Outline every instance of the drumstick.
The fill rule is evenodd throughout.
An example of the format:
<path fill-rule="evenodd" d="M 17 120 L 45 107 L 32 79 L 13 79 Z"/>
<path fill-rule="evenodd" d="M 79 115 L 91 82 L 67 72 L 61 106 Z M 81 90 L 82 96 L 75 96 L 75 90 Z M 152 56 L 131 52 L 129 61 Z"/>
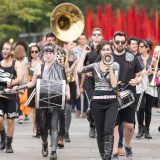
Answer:
<path fill-rule="evenodd" d="M 131 84 L 128 83 L 123 89 L 123 90 L 129 86 Z M 142 75 L 143 74 L 139 74 L 135 79 L 135 80 Z"/>
<path fill-rule="evenodd" d="M 29 97 L 24 105 L 27 106 L 28 106 L 31 101 L 33 98 L 36 92 L 35 89 L 34 89 Z"/>

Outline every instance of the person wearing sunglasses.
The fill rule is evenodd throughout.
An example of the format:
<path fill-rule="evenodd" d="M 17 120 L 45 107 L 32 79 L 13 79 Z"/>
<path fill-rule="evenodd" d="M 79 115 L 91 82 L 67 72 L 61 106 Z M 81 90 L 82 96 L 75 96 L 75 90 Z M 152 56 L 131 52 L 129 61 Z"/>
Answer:
<path fill-rule="evenodd" d="M 149 132 L 152 114 L 152 107 L 154 106 L 156 99 L 158 96 L 157 87 L 153 87 L 149 85 L 151 82 L 153 78 L 153 73 L 154 73 L 151 68 L 151 65 L 153 68 L 152 62 L 152 58 L 149 54 L 153 44 L 150 40 L 141 40 L 139 44 L 139 48 L 140 56 L 137 57 L 143 69 L 143 78 L 141 83 L 140 84 L 136 86 L 137 94 L 137 112 L 138 130 L 138 134 L 137 132 L 136 138 L 139 139 L 143 137 L 143 136 L 147 139 L 152 139 L 152 137 Z"/>
<path fill-rule="evenodd" d="M 125 33 L 120 31 L 114 33 L 113 39 L 114 49 L 114 54 L 113 54 L 115 62 L 119 63 L 120 67 L 119 78 L 118 80 L 122 82 L 127 86 L 125 89 L 132 91 L 133 94 L 136 95 L 136 85 L 140 83 L 142 79 L 141 72 L 141 67 L 136 56 L 126 48 L 127 37 Z M 134 103 L 123 109 L 119 110 L 116 123 L 115 130 L 114 129 L 115 135 L 113 153 L 114 160 L 115 160 L 119 159 L 117 154 L 118 150 L 118 142 L 119 136 L 118 129 L 118 125 L 124 122 L 124 146 L 126 154 L 126 157 L 131 160 L 133 159 L 132 149 L 131 145 L 131 141 L 133 136 L 134 131 L 135 117 L 136 106 L 135 103 Z"/>
<path fill-rule="evenodd" d="M 95 126 L 92 114 L 90 110 L 90 102 L 94 89 L 94 79 L 92 75 L 93 74 L 87 73 L 82 73 L 81 77 L 80 86 L 80 90 L 82 91 L 86 91 L 86 94 L 88 98 L 88 111 L 87 118 L 89 122 L 90 128 L 89 133 L 89 137 L 91 138 L 95 138 L 96 136 Z M 89 41 L 89 47 L 91 48 L 90 53 L 91 54 L 87 54 L 85 59 L 84 63 L 85 67 L 86 65 L 91 64 L 95 62 L 99 56 L 96 52 L 97 45 L 101 42 L 103 38 L 102 29 L 100 28 L 95 28 L 92 30 L 91 41 L 90 43 Z"/>
<path fill-rule="evenodd" d="M 77 67 L 77 71 L 80 73 L 84 73 L 91 72 L 93 73 L 95 89 L 94 88 L 91 104 L 91 110 L 95 125 L 97 134 L 97 142 L 99 150 L 100 155 L 102 159 L 103 160 L 109 160 L 111 159 L 113 144 L 113 132 L 116 119 L 118 110 L 118 105 L 115 94 L 114 89 L 117 85 L 118 76 L 119 72 L 119 64 L 115 62 L 112 63 L 112 59 L 113 60 L 110 56 L 105 56 L 111 54 L 111 47 L 110 43 L 106 41 L 103 41 L 98 44 L 97 49 L 97 54 L 99 54 L 101 58 L 101 60 L 97 62 L 90 64 L 86 66 L 83 66 L 84 61 L 87 54 L 91 54 L 89 49 L 85 48 L 83 54 L 80 59 Z M 105 62 L 109 61 L 113 64 L 108 64 Z"/>
<path fill-rule="evenodd" d="M 31 81 L 35 70 L 38 65 L 42 65 L 40 64 L 42 63 L 38 56 L 40 51 L 40 47 L 35 43 L 31 43 L 29 46 L 28 59 L 29 62 L 27 68 L 29 69 L 27 69 L 29 77 L 28 81 Z M 32 116 L 33 132 L 33 137 L 39 137 L 38 116 L 38 110 L 36 110 L 35 105 L 35 96 L 28 105 L 31 109 Z M 28 97 L 30 96 L 35 87 L 33 87 L 28 89 Z"/>

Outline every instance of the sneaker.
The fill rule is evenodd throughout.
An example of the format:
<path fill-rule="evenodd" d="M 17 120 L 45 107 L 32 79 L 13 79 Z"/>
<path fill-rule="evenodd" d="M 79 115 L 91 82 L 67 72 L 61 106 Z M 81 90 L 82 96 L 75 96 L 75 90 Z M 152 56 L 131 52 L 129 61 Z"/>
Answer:
<path fill-rule="evenodd" d="M 50 155 L 50 160 L 57 160 L 57 155 L 56 151 L 52 151 Z"/>
<path fill-rule="evenodd" d="M 126 155 L 127 160 L 133 160 L 133 158 L 132 147 L 126 147 L 125 145 L 125 149 Z"/>
<path fill-rule="evenodd" d="M 70 142 L 71 141 L 69 137 L 69 134 L 65 134 L 65 142 Z"/>
<path fill-rule="evenodd" d="M 87 116 L 85 112 L 82 113 L 82 118 L 87 118 Z"/>
<path fill-rule="evenodd" d="M 118 155 L 121 156 L 125 156 L 126 155 L 122 148 L 118 148 Z"/>
<path fill-rule="evenodd" d="M 18 124 L 22 124 L 23 123 L 23 119 L 19 119 L 18 122 Z"/>
<path fill-rule="evenodd" d="M 90 130 L 89 134 L 90 138 L 95 138 L 96 136 L 95 128 L 90 127 Z"/>
<path fill-rule="evenodd" d="M 119 155 L 117 153 L 113 153 L 112 158 L 112 160 L 119 160 Z"/>
<path fill-rule="evenodd" d="M 24 121 L 26 122 L 30 121 L 29 120 L 28 116 L 25 116 Z"/>
<path fill-rule="evenodd" d="M 47 157 L 48 155 L 48 143 L 43 143 L 42 146 L 42 155 L 43 157 Z"/>

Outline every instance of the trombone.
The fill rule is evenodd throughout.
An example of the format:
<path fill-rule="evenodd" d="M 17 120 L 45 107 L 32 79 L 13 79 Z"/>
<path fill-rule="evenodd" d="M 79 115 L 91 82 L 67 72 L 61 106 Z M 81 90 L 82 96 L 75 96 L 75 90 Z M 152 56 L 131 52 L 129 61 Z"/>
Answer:
<path fill-rule="evenodd" d="M 151 87 L 156 87 L 156 82 L 155 81 L 158 70 L 158 66 L 160 58 L 160 52 L 158 52 L 158 58 L 156 62 L 156 64 L 154 70 L 153 77 L 149 85 Z"/>

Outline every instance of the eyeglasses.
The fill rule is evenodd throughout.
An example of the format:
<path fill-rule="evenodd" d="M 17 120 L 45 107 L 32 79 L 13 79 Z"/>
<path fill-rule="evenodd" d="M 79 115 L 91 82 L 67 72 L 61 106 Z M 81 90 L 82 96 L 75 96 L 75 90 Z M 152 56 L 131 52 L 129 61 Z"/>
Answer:
<path fill-rule="evenodd" d="M 121 45 L 119 44 L 123 45 L 127 42 L 125 41 L 120 41 L 119 40 L 115 41 L 116 46 L 117 45 Z"/>
<path fill-rule="evenodd" d="M 31 53 L 36 53 L 37 55 L 38 51 L 31 51 Z"/>
<path fill-rule="evenodd" d="M 139 46 L 139 48 L 144 48 L 146 46 Z"/>
<path fill-rule="evenodd" d="M 94 33 L 91 35 L 96 36 L 101 36 L 103 34 L 98 33 Z"/>

